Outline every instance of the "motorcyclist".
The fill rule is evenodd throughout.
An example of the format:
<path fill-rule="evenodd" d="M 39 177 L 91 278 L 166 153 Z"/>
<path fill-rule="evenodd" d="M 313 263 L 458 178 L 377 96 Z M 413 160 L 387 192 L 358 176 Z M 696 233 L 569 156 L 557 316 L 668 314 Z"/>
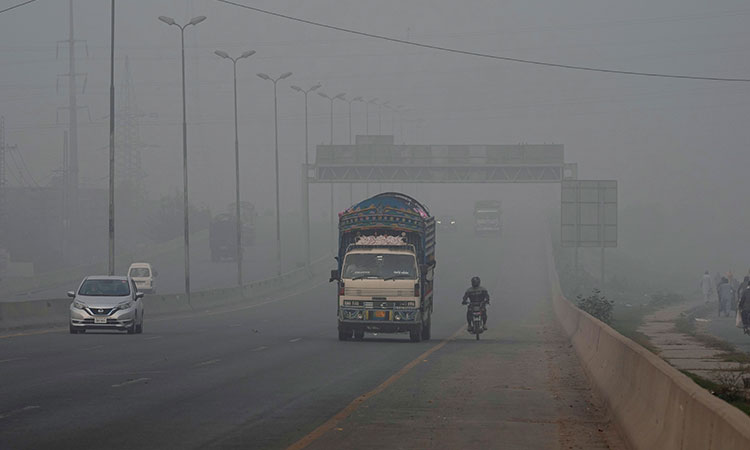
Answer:
<path fill-rule="evenodd" d="M 482 314 L 483 330 L 487 329 L 486 324 L 487 318 L 486 305 L 490 304 L 490 298 L 487 290 L 481 286 L 481 279 L 477 276 L 471 277 L 471 287 L 467 289 L 463 297 L 462 305 L 469 305 L 466 316 L 468 325 L 468 331 L 472 331 L 472 323 L 471 304 L 481 304 Z"/>

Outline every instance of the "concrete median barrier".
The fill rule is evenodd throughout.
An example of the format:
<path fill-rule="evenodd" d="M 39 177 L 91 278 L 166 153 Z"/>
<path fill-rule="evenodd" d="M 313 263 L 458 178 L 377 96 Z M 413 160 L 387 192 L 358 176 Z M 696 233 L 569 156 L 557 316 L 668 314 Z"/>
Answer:
<path fill-rule="evenodd" d="M 750 449 L 750 418 L 738 409 L 715 397 L 657 356 L 617 332 L 607 325 L 579 309 L 564 297 L 561 291 L 552 253 L 550 248 L 548 267 L 553 305 L 557 319 L 571 341 L 594 388 L 606 403 L 618 428 L 633 449 L 688 450 L 745 450 Z"/>
<path fill-rule="evenodd" d="M 190 304 L 185 294 L 158 295 L 148 295 L 143 299 L 145 312 L 150 317 L 184 312 L 209 310 L 216 307 L 257 301 L 279 292 L 299 288 L 310 281 L 327 279 L 328 270 L 333 266 L 331 256 L 326 256 L 311 263 L 310 267 L 301 267 L 276 277 L 254 281 L 241 287 L 229 287 L 192 292 Z M 68 298 L 17 302 L 0 302 L 0 330 L 7 330 L 53 326 L 66 326 L 69 315 L 69 306 L 72 300 Z"/>

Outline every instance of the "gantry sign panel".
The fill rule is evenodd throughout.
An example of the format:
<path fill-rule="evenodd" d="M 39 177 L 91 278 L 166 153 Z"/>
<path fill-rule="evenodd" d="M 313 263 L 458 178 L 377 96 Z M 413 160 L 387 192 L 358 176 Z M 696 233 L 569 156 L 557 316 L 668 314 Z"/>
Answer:
<path fill-rule="evenodd" d="M 315 164 L 308 169 L 308 181 L 322 183 L 377 183 L 381 182 L 468 183 L 537 183 L 541 182 L 560 183 L 564 176 L 564 145 L 551 144 L 547 145 L 395 145 L 391 143 L 374 143 L 358 139 L 358 145 L 318 145 Z"/>
<path fill-rule="evenodd" d="M 617 181 L 611 180 L 563 180 L 561 194 L 562 201 L 561 214 L 561 246 L 566 247 L 617 247 Z"/>

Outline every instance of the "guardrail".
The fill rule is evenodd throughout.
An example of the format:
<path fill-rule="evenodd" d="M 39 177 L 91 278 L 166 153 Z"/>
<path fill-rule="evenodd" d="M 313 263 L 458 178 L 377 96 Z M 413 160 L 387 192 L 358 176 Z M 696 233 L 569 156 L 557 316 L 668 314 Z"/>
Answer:
<path fill-rule="evenodd" d="M 551 244 L 548 247 L 548 270 L 554 310 L 559 322 L 572 343 L 584 369 L 598 394 L 606 403 L 621 433 L 633 449 L 688 450 L 743 450 L 750 449 L 750 418 L 739 410 L 712 395 L 660 358 L 575 306 L 562 295 Z"/>
<path fill-rule="evenodd" d="M 191 293 L 191 302 L 188 303 L 186 294 L 154 295 L 147 295 L 144 299 L 145 314 L 149 316 L 172 313 L 203 310 L 219 306 L 245 302 L 250 303 L 273 293 L 298 286 L 311 280 L 327 278 L 327 272 L 332 266 L 332 257 L 328 255 L 311 262 L 310 266 L 301 267 L 278 276 L 251 282 L 241 287 L 232 287 L 204 290 Z M 0 302 L 0 330 L 38 327 L 67 324 L 71 299 L 67 298 L 16 302 Z"/>

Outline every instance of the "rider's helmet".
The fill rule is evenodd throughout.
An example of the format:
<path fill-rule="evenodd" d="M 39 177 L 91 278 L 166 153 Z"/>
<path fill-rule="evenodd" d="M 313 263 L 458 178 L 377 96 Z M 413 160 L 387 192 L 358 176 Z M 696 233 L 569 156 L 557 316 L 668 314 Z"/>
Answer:
<path fill-rule="evenodd" d="M 476 288 L 480 286 L 481 281 L 479 277 L 478 276 L 474 276 L 473 278 L 472 276 L 471 283 L 472 287 Z"/>

